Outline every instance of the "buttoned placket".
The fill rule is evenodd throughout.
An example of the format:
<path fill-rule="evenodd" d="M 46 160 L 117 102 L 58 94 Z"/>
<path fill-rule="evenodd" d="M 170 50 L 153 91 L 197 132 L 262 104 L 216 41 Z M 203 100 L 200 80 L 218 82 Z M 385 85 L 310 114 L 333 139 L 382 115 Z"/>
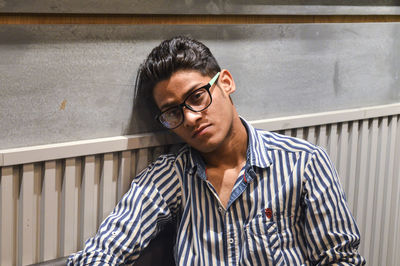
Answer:
<path fill-rule="evenodd" d="M 228 220 L 229 221 L 231 221 L 234 219 L 230 219 L 232 215 L 232 208 L 228 208 L 228 209 L 224 214 L 224 224 L 226 247 L 227 261 L 226 265 L 238 265 L 239 261 L 238 262 L 240 252 L 238 243 L 240 235 L 238 235 L 237 229 L 234 224 L 229 224 Z"/>
<path fill-rule="evenodd" d="M 234 189 L 231 194 L 231 197 L 228 203 L 224 218 L 224 223 L 226 235 L 226 246 L 228 257 L 227 265 L 239 265 L 240 251 L 239 240 L 239 236 L 240 238 L 242 233 L 242 228 L 236 228 L 234 224 L 227 224 L 226 221 L 234 221 L 234 219 L 228 219 L 233 215 L 231 205 L 234 204 L 235 200 L 240 197 L 247 187 L 249 183 L 253 181 L 253 179 L 257 176 L 255 172 L 252 167 L 246 167 L 246 169 L 240 177 L 240 182 Z M 232 234 L 228 234 L 229 231 Z"/>
<path fill-rule="evenodd" d="M 225 262 L 226 265 L 239 265 L 239 258 L 240 252 L 238 243 L 239 241 L 238 237 L 240 237 L 240 229 L 236 228 L 234 224 L 229 224 L 228 221 L 232 221 L 235 219 L 230 219 L 233 214 L 232 212 L 232 208 L 229 208 L 232 203 L 243 193 L 247 186 L 248 180 L 246 180 L 246 170 L 239 178 L 241 179 L 240 184 L 232 191 L 231 196 L 226 209 L 222 206 L 222 204 L 214 188 L 211 183 L 207 180 L 205 181 L 208 188 L 217 200 L 218 204 L 217 208 L 221 218 L 223 226 L 224 246 L 225 254 L 227 254 Z M 253 179 L 253 171 L 251 179 Z"/>

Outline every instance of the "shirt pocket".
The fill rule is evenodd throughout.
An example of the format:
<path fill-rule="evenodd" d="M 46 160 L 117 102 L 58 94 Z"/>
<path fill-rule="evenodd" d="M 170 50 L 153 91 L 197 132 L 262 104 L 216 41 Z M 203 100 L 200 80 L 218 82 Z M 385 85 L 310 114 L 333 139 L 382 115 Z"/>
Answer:
<path fill-rule="evenodd" d="M 286 265 L 281 248 L 281 243 L 278 231 L 277 224 L 272 220 L 263 215 L 264 214 L 259 214 L 254 218 L 245 226 L 244 231 L 244 245 L 243 262 L 249 261 L 248 262 L 252 261 L 254 263 L 242 263 L 245 265 L 251 265 L 261 263 L 261 265 Z M 254 264 L 255 259 L 258 263 Z"/>

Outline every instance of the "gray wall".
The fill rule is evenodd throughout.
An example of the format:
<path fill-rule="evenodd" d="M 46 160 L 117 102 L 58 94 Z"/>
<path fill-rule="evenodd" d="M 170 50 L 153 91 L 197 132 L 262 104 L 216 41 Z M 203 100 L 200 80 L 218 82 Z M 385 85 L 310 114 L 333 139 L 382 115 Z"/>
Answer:
<path fill-rule="evenodd" d="M 210 47 L 222 67 L 231 70 L 238 88 L 233 98 L 241 115 L 250 120 L 392 103 L 400 101 L 400 23 L 393 23 L 355 24 L 292 24 L 248 25 L 201 25 L 195 26 L 161 25 L 3 25 L 0 29 L 0 149 L 137 133 L 158 130 L 137 120 L 138 111 L 132 117 L 133 87 L 137 68 L 152 48 L 162 40 L 178 34 L 188 34 L 199 39 Z"/>

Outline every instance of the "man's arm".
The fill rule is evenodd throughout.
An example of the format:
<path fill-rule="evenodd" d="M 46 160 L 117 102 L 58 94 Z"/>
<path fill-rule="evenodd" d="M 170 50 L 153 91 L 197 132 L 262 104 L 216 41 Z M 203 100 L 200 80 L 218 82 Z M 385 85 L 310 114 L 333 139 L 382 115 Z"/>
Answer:
<path fill-rule="evenodd" d="M 180 195 L 180 187 L 179 180 L 177 176 L 173 158 L 166 156 L 162 156 L 133 180 L 130 190 L 126 193 L 110 215 L 103 221 L 96 235 L 85 242 L 84 250 L 72 255 L 68 260 L 68 265 L 93 265 L 99 263 L 104 263 L 109 265 L 132 264 L 139 256 L 141 251 L 148 246 L 150 240 L 154 238 L 163 223 L 171 219 L 176 214 L 179 207 Z"/>
<path fill-rule="evenodd" d="M 341 185 L 336 172 L 327 154 L 320 148 L 315 150 L 305 169 L 305 177 L 306 181 L 304 185 L 305 223 L 304 227 L 306 240 L 308 244 L 307 249 L 311 261 L 318 265 L 365 265 L 365 260 L 357 251 L 360 241 L 360 234 L 354 219 L 347 205 Z"/>

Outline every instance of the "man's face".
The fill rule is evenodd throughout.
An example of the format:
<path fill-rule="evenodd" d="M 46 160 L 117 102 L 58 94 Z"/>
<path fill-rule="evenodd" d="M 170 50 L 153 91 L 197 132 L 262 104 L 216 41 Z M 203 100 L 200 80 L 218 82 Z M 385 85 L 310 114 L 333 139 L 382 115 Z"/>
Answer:
<path fill-rule="evenodd" d="M 212 97 L 212 103 L 208 108 L 200 112 L 195 112 L 183 107 L 184 119 L 183 123 L 172 131 L 175 133 L 191 146 L 203 153 L 211 152 L 218 148 L 227 138 L 231 132 L 232 128 L 234 113 L 234 107 L 229 97 L 229 95 L 236 89 L 230 73 L 226 70 L 222 70 L 218 79 L 210 89 Z M 153 97 L 159 109 L 163 111 L 171 107 L 182 103 L 189 94 L 195 90 L 207 84 L 212 77 L 204 76 L 199 71 L 187 70 L 174 72 L 170 79 L 159 82 L 155 87 L 153 91 Z"/>

